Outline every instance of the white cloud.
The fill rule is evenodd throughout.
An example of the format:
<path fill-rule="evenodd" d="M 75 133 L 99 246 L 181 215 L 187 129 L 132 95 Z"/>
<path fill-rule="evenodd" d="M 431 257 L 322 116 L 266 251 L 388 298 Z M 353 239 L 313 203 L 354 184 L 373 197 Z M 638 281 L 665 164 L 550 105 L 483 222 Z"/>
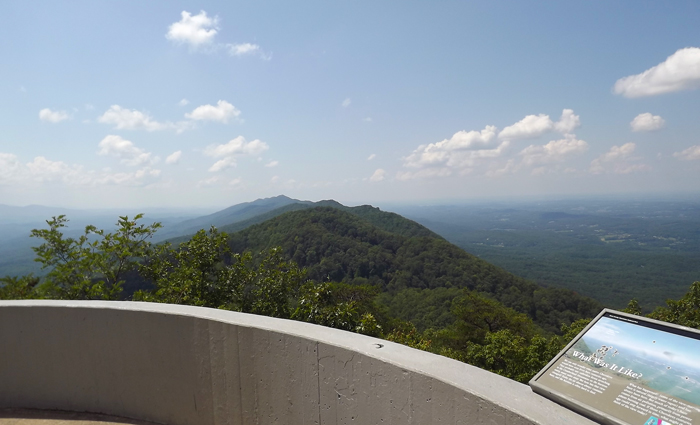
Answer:
<path fill-rule="evenodd" d="M 564 109 L 561 116 L 559 121 L 556 123 L 554 125 L 555 130 L 561 133 L 566 134 L 572 133 L 573 131 L 581 125 L 579 116 L 574 114 L 574 111 L 571 109 Z"/>
<path fill-rule="evenodd" d="M 544 145 L 531 145 L 521 151 L 519 154 L 522 158 L 522 164 L 530 166 L 540 164 L 544 164 L 556 162 L 560 162 L 570 157 L 587 151 L 589 146 L 585 141 L 576 139 L 575 135 L 569 135 L 563 139 L 552 141 Z"/>
<path fill-rule="evenodd" d="M 700 87 L 700 48 L 694 47 L 679 49 L 663 62 L 639 74 L 625 77 L 618 80 L 613 87 L 613 92 L 630 98 L 649 96 L 694 89 Z"/>
<path fill-rule="evenodd" d="M 374 120 L 370 117 L 367 117 L 362 120 L 365 122 L 371 122 Z"/>
<path fill-rule="evenodd" d="M 182 151 L 178 150 L 166 157 L 165 162 L 167 164 L 174 164 L 178 163 L 182 155 Z"/>
<path fill-rule="evenodd" d="M 22 169 L 22 165 L 17 156 L 13 154 L 5 153 L 0 152 L 0 184 L 6 184 L 15 182 L 21 178 L 20 174 Z"/>
<path fill-rule="evenodd" d="M 152 163 L 151 154 L 137 147 L 130 141 L 124 139 L 116 135 L 107 135 L 99 144 L 100 150 L 98 151 L 98 155 L 118 157 L 122 163 L 131 166 L 138 166 L 150 163 Z"/>
<path fill-rule="evenodd" d="M 246 43 L 242 43 L 240 44 L 227 44 L 226 46 L 230 55 L 235 56 L 240 56 L 248 54 L 256 53 L 256 52 L 260 51 L 260 46 L 256 44 Z"/>
<path fill-rule="evenodd" d="M 207 104 L 198 107 L 190 113 L 185 114 L 185 117 L 193 120 L 216 121 L 226 123 L 231 119 L 237 118 L 241 113 L 241 111 L 231 104 L 223 100 L 219 100 L 216 106 Z"/>
<path fill-rule="evenodd" d="M 279 163 L 279 161 L 273 160 L 266 164 L 265 167 L 272 168 L 272 167 L 276 167 Z"/>
<path fill-rule="evenodd" d="M 194 16 L 185 10 L 181 14 L 181 20 L 170 25 L 166 34 L 166 38 L 175 42 L 182 44 L 188 44 L 191 48 L 195 49 L 203 45 L 207 45 L 212 43 L 218 31 L 218 17 L 209 18 L 205 11 L 200 11 L 200 13 Z"/>
<path fill-rule="evenodd" d="M 142 130 L 153 131 L 166 129 L 169 125 L 155 121 L 148 115 L 137 110 L 132 110 L 116 105 L 112 105 L 102 116 L 98 117 L 98 121 L 102 123 L 115 125 L 115 129 L 138 130 Z"/>
<path fill-rule="evenodd" d="M 161 170 L 149 167 L 145 167 L 130 173 L 120 173 L 106 174 L 99 177 L 94 180 L 94 184 L 105 185 L 136 186 L 144 186 L 156 180 L 161 175 Z"/>
<path fill-rule="evenodd" d="M 446 139 L 440 142 L 420 146 L 404 159 L 404 166 L 418 168 L 428 166 L 448 163 L 452 159 L 457 157 L 460 151 L 474 150 L 488 145 L 495 137 L 497 128 L 493 126 L 486 126 L 481 132 L 477 131 L 460 131 L 454 134 L 450 139 Z"/>
<path fill-rule="evenodd" d="M 61 161 L 51 161 L 42 156 L 36 157 L 32 162 L 26 164 L 31 179 L 36 182 L 51 182 L 58 181 L 69 184 L 88 184 L 90 181 L 90 176 L 84 172 L 81 166 L 75 165 L 69 165 Z"/>
<path fill-rule="evenodd" d="M 237 179 L 232 179 L 229 183 L 229 185 L 235 187 L 239 187 L 243 186 L 243 180 L 240 178 L 235 178 Z"/>
<path fill-rule="evenodd" d="M 374 160 L 372 159 L 376 158 L 376 154 L 372 154 L 366 159 L 369 161 Z"/>
<path fill-rule="evenodd" d="M 276 175 L 274 176 L 270 179 L 271 184 L 272 182 L 273 184 L 278 182 L 279 180 L 279 176 Z"/>
<path fill-rule="evenodd" d="M 649 170 L 651 168 L 645 164 L 637 163 L 641 158 L 632 156 L 636 149 L 636 144 L 631 142 L 620 146 L 614 146 L 607 152 L 592 161 L 588 172 L 595 174 L 610 173 L 619 174 L 627 174 L 632 172 Z"/>
<path fill-rule="evenodd" d="M 244 155 L 258 155 L 270 148 L 267 144 L 257 139 L 246 143 L 244 136 L 239 136 L 225 144 L 217 145 L 211 145 L 206 148 L 204 152 L 205 155 L 216 158 L 222 158 L 209 168 L 209 172 L 216 172 L 228 168 L 236 166 L 236 157 Z"/>
<path fill-rule="evenodd" d="M 47 122 L 56 123 L 66 120 L 70 118 L 70 116 L 67 112 L 63 111 L 53 111 L 47 108 L 40 110 L 39 115 L 40 120 Z"/>
<path fill-rule="evenodd" d="M 684 160 L 700 160 L 700 145 L 694 145 L 680 152 L 676 152 L 672 155 L 675 157 Z"/>
<path fill-rule="evenodd" d="M 657 115 L 655 116 L 650 113 L 642 113 L 635 117 L 630 123 L 632 131 L 637 132 L 643 132 L 659 130 L 665 126 L 665 120 L 661 117 Z"/>
<path fill-rule="evenodd" d="M 198 184 L 199 187 L 203 187 L 216 185 L 218 183 L 222 180 L 219 176 L 213 176 L 213 177 L 203 180 L 199 181 Z"/>
<path fill-rule="evenodd" d="M 227 168 L 235 167 L 236 166 L 236 162 L 235 157 L 226 157 L 214 163 L 208 170 L 210 172 L 216 172 L 221 171 Z"/>
<path fill-rule="evenodd" d="M 341 105 L 346 108 L 351 105 L 351 100 L 350 98 L 346 98 L 341 104 Z"/>
<path fill-rule="evenodd" d="M 495 168 L 491 169 L 486 172 L 486 176 L 491 177 L 498 177 L 507 174 L 511 173 L 517 170 L 514 159 L 509 159 L 503 167 L 499 168 Z"/>
<path fill-rule="evenodd" d="M 179 107 L 180 106 L 185 106 L 189 104 L 189 102 L 186 98 L 184 98 L 182 99 L 178 102 Z"/>
<path fill-rule="evenodd" d="M 67 186 L 88 186 L 92 187 L 109 184 L 132 186 L 141 186 L 155 180 L 160 174 L 160 170 L 147 167 L 128 173 L 110 173 L 108 169 L 100 173 L 90 170 L 86 170 L 80 165 L 71 165 L 61 161 L 53 161 L 41 156 L 36 157 L 30 163 L 22 164 L 15 155 L 0 153 L 0 184 L 7 183 L 23 186 L 42 184 L 63 184 Z"/>
<path fill-rule="evenodd" d="M 386 174 L 385 170 L 381 169 L 377 169 L 370 178 L 369 180 L 372 182 L 379 182 L 385 179 L 385 174 Z"/>
<path fill-rule="evenodd" d="M 554 130 L 563 134 L 568 134 L 573 132 L 573 130 L 580 126 L 580 117 L 574 114 L 573 109 L 564 109 L 559 121 L 553 122 L 549 115 L 544 114 L 534 115 L 529 115 L 516 123 L 503 129 L 498 135 L 499 139 L 506 140 L 532 139 Z"/>
<path fill-rule="evenodd" d="M 533 138 L 538 137 L 547 132 L 551 131 L 554 126 L 554 124 L 548 115 L 542 114 L 537 115 L 528 115 L 520 121 L 503 129 L 499 134 L 499 138 L 504 139 L 512 140 Z"/>
<path fill-rule="evenodd" d="M 238 136 L 225 144 L 208 146 L 205 150 L 205 154 L 212 157 L 219 157 L 235 155 L 257 155 L 269 149 L 268 145 L 258 139 L 248 142 L 247 143 L 243 136 Z"/>

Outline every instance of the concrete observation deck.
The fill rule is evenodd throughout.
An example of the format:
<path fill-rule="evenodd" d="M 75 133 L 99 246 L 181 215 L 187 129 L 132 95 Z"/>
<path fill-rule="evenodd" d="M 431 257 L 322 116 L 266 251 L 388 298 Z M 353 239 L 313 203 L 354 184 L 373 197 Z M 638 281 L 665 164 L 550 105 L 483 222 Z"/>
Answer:
<path fill-rule="evenodd" d="M 136 423 L 140 421 L 172 425 L 247 424 L 510 424 L 565 424 L 590 425 L 595 423 L 532 392 L 529 387 L 463 363 L 375 338 L 299 322 L 205 308 L 151 303 L 56 301 L 0 301 L 0 421 L 10 425 L 12 409 L 32 409 L 108 415 L 135 420 L 112 420 L 117 423 Z"/>

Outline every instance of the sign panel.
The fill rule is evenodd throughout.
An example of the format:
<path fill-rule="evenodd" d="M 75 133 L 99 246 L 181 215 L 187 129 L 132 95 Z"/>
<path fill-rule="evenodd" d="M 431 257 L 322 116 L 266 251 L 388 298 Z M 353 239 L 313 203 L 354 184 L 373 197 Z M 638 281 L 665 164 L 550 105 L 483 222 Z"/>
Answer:
<path fill-rule="evenodd" d="M 700 331 L 606 309 L 601 312 L 570 344 L 529 382 L 534 391 L 592 419 L 607 424 L 644 425 L 700 425 Z"/>

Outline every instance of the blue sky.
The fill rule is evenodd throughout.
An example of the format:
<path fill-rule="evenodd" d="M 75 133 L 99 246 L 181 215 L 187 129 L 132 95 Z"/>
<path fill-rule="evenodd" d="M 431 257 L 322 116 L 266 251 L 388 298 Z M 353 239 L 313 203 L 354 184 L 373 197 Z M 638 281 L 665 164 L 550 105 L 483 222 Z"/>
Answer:
<path fill-rule="evenodd" d="M 128 2 L 73 1 L 69 2 L 7 2 L 0 27 L 2 62 L 0 69 L 0 203 L 15 205 L 37 204 L 81 207 L 222 206 L 280 194 L 314 200 L 331 198 L 347 203 L 418 202 L 537 196 L 568 196 L 625 193 L 651 196 L 662 193 L 698 194 L 700 173 L 700 2 L 482 2 L 284 2 Z"/>

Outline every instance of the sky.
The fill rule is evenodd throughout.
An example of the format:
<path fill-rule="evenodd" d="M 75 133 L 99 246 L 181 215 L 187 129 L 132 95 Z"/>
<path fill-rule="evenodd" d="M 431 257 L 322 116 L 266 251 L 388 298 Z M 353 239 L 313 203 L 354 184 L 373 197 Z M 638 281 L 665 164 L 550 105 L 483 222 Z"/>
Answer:
<path fill-rule="evenodd" d="M 4 2 L 0 28 L 0 204 L 19 205 L 37 204 L 78 208 L 160 207 L 216 207 L 282 194 L 301 200 L 335 199 L 346 204 L 399 202 L 430 203 L 491 198 L 633 194 L 644 197 L 671 193 L 700 198 L 700 3 L 692 1 L 656 2 L 630 1 L 549 2 L 279 1 L 240 2 L 182 1 L 75 1 Z"/>

